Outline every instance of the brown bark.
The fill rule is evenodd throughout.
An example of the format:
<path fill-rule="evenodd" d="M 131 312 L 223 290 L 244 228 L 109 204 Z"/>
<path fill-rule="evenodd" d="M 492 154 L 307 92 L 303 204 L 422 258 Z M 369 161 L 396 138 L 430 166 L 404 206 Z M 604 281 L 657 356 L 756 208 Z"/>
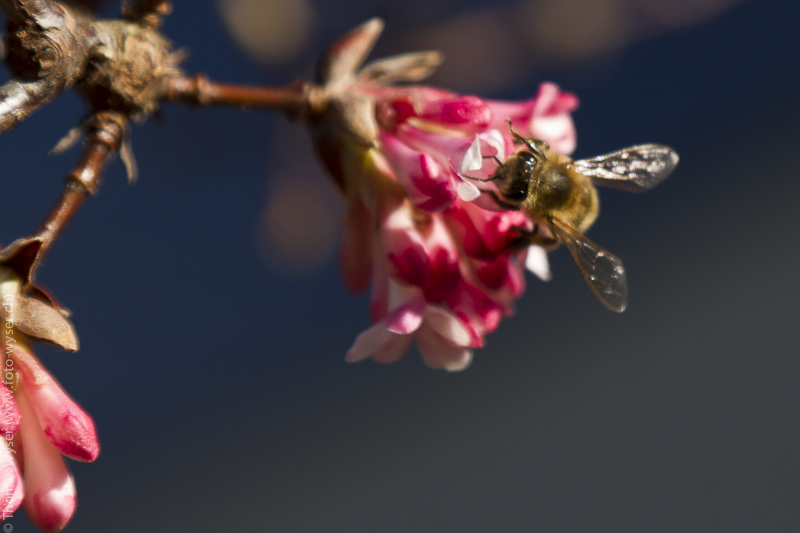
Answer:
<path fill-rule="evenodd" d="M 43 255 L 69 222 L 88 196 L 95 194 L 100 185 L 102 173 L 108 163 L 122 145 L 127 126 L 126 119 L 122 114 L 114 112 L 105 112 L 96 114 L 90 122 L 83 154 L 75 169 L 67 176 L 65 188 L 61 197 L 40 226 L 35 237 L 42 239 L 42 249 L 39 253 Z"/>
<path fill-rule="evenodd" d="M 309 112 L 311 85 L 299 82 L 283 87 L 262 87 L 226 84 L 210 81 L 203 73 L 192 76 L 178 76 L 168 80 L 167 98 L 173 102 L 181 101 L 195 105 L 203 106 L 214 105 L 225 105 L 251 109 L 259 109 L 283 111 L 296 118 L 304 116 Z"/>

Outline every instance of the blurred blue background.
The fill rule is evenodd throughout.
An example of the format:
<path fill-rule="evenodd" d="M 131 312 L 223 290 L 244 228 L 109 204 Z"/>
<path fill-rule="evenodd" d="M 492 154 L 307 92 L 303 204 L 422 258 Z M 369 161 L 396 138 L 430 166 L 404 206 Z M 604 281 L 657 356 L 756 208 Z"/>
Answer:
<path fill-rule="evenodd" d="M 185 69 L 228 82 L 276 85 L 311 76 L 314 57 L 329 41 L 371 16 L 383 16 L 388 26 L 373 57 L 420 49 L 443 49 L 448 61 L 431 83 L 495 98 L 522 99 L 534 95 L 540 82 L 550 80 L 579 95 L 577 157 L 589 157 L 635 143 L 662 142 L 676 148 L 682 160 L 671 179 L 645 196 L 602 190 L 602 213 L 589 236 L 624 260 L 629 273 L 631 303 L 623 316 L 610 313 L 594 300 L 565 250 L 551 254 L 554 281 L 546 284 L 529 275 L 527 294 L 464 373 L 430 371 L 412 351 L 398 365 L 344 364 L 343 357 L 356 335 L 369 325 L 366 295 L 352 296 L 343 289 L 331 249 L 333 223 L 342 211 L 315 162 L 303 128 L 275 114 L 166 106 L 158 118 L 132 129 L 141 180 L 130 188 L 117 161 L 108 172 L 99 196 L 87 203 L 47 258 L 38 280 L 72 310 L 83 348 L 75 355 L 40 346 L 37 351 L 59 380 L 96 420 L 103 451 L 94 465 L 73 464 L 80 504 L 68 531 L 108 532 L 237 531 L 322 532 L 653 531 L 797 531 L 800 526 L 800 216 L 800 98 L 800 3 L 788 0 L 407 1 L 231 0 L 178 2 L 163 29 L 176 44 L 192 51 Z M 1 139 L 0 242 L 31 234 L 57 197 L 79 152 L 48 158 L 47 152 L 86 112 L 77 94 L 64 94 Z M 32 530 L 20 510 L 10 521 L 17 532 Z M 119 11 L 113 0 L 102 9 L 110 17 Z"/>

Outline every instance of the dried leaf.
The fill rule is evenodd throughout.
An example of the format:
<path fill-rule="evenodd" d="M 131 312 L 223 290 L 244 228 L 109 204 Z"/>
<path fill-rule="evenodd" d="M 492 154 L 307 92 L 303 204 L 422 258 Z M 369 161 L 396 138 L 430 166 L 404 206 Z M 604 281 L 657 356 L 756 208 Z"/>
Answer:
<path fill-rule="evenodd" d="M 86 124 L 85 122 L 80 125 L 73 128 L 65 135 L 57 143 L 49 152 L 50 155 L 59 155 L 64 153 L 76 145 L 84 134 L 86 128 Z"/>
<path fill-rule="evenodd" d="M 376 146 L 379 129 L 374 114 L 374 103 L 368 96 L 354 93 L 347 93 L 332 102 L 328 117 L 333 121 L 333 126 L 353 142 L 364 147 L 372 147 Z"/>
<path fill-rule="evenodd" d="M 36 269 L 40 260 L 39 253 L 43 243 L 43 239 L 39 237 L 30 237 L 16 240 L 0 251 L 0 264 L 13 270 L 21 279 L 23 285 L 32 284 Z"/>
<path fill-rule="evenodd" d="M 133 152 L 130 135 L 132 130 L 126 121 L 121 145 L 120 148 L 120 158 L 126 171 L 129 185 L 133 183 L 138 179 L 138 166 Z"/>
<path fill-rule="evenodd" d="M 358 76 L 358 82 L 365 83 L 383 85 L 398 83 L 410 83 L 422 81 L 430 76 L 444 61 L 443 53 L 436 51 L 424 51 L 394 56 L 371 62 L 362 69 Z"/>
<path fill-rule="evenodd" d="M 39 340 L 49 342 L 70 351 L 77 351 L 79 346 L 77 337 L 73 325 L 56 309 L 37 299 L 23 296 L 19 300 L 19 306 L 15 314 L 15 326 L 24 333 Z"/>
<path fill-rule="evenodd" d="M 346 82 L 364 62 L 384 29 L 384 23 L 381 19 L 376 17 L 366 22 L 332 43 L 331 45 L 321 57 L 317 67 L 316 82 L 329 90 L 340 83 Z"/>

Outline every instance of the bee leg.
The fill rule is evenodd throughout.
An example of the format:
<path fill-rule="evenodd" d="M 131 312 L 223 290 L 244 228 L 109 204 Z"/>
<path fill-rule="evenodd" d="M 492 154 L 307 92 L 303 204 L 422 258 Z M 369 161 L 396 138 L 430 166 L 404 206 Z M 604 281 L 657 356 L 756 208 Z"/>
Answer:
<path fill-rule="evenodd" d="M 483 190 L 481 194 L 489 194 L 498 206 L 504 209 L 509 210 L 519 211 L 521 206 L 512 204 L 503 200 L 493 191 L 487 191 Z"/>
<path fill-rule="evenodd" d="M 465 175 L 461 175 L 464 177 L 475 181 L 487 182 L 492 181 L 501 177 L 502 176 L 492 176 L 488 178 L 478 178 Z"/>
<path fill-rule="evenodd" d="M 486 159 L 493 158 L 500 167 L 504 167 L 505 166 L 503 162 L 495 155 L 492 155 L 488 156 L 482 156 L 483 159 Z"/>
<path fill-rule="evenodd" d="M 521 235 L 512 241 L 513 244 L 518 239 L 524 240 L 525 245 L 535 244 L 545 247 L 550 246 L 558 243 L 558 240 L 544 237 L 539 234 L 539 224 L 535 223 L 534 229 L 531 231 L 519 226 L 511 226 L 510 229 L 515 231 Z"/>

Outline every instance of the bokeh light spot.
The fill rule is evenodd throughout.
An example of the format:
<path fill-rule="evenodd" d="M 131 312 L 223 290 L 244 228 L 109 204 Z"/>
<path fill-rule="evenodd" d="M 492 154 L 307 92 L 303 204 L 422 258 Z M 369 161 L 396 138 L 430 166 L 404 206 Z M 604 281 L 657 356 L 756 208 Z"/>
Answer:
<path fill-rule="evenodd" d="M 523 6 L 524 27 L 531 42 L 542 52 L 555 58 L 570 60 L 579 60 L 608 52 L 622 47 L 627 39 L 625 6 L 618 0 L 546 0 L 542 2 L 529 2 Z"/>
<path fill-rule="evenodd" d="M 270 191 L 262 213 L 259 231 L 259 250 L 266 262 L 280 272 L 295 275 L 302 275 L 315 270 L 327 261 L 332 254 L 337 238 L 339 208 L 335 198 L 328 190 L 329 185 L 323 181 L 303 176 L 284 175 L 276 177 L 277 183 Z"/>
<path fill-rule="evenodd" d="M 218 7 L 228 28 L 241 47 L 256 60 L 269 63 L 283 63 L 295 58 L 307 44 L 310 36 L 314 17 L 313 7 L 308 0 L 217 0 Z"/>

